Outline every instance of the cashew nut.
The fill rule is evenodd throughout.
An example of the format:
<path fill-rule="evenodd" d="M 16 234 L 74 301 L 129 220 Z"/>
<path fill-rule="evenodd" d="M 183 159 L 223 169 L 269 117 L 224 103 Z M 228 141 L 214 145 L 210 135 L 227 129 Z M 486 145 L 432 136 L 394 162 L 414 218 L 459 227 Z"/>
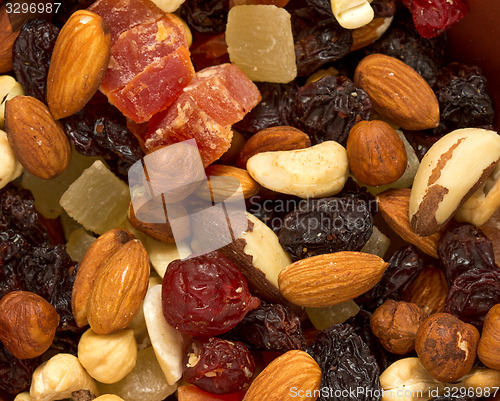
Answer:
<path fill-rule="evenodd" d="M 14 180 L 20 176 L 23 170 L 22 166 L 19 162 L 12 149 L 8 141 L 7 134 L 3 131 L 0 130 L 0 161 L 1 159 L 0 168 L 0 188 L 2 188 L 10 182 Z"/>
<path fill-rule="evenodd" d="M 133 330 L 123 330 L 109 334 L 97 334 L 92 329 L 88 329 L 82 336 L 78 344 L 78 359 L 82 365 L 93 378 L 103 383 L 114 383 L 120 380 L 124 377 L 134 368 L 137 357 L 137 345 Z"/>
<path fill-rule="evenodd" d="M 247 161 L 247 169 L 252 178 L 266 188 L 279 192 L 304 198 L 315 197 L 313 198 L 332 196 L 341 191 L 347 178 L 348 170 L 347 152 L 340 144 L 334 141 L 326 141 L 311 147 L 297 150 L 265 152 L 254 155 Z"/>
<path fill-rule="evenodd" d="M 99 395 L 96 383 L 92 377 L 88 374 L 79 361 L 78 358 L 70 354 L 60 353 L 40 365 L 33 373 L 30 394 L 34 401 L 51 401 L 69 398 L 73 400 L 72 393 L 81 390 L 87 390 L 94 395 Z"/>
<path fill-rule="evenodd" d="M 332 11 L 339 24 L 346 29 L 354 29 L 359 28 L 371 22 L 374 17 L 374 11 L 367 0 L 331 0 L 331 5 Z"/>

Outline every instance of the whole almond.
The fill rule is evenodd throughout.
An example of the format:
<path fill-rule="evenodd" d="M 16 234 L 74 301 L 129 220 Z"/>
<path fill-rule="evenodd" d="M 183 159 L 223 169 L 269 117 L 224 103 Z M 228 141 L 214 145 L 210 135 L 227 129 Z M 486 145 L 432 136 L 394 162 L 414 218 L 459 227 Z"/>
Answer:
<path fill-rule="evenodd" d="M 245 169 L 232 166 L 222 165 L 210 165 L 206 170 L 206 174 L 211 182 L 211 191 L 215 202 L 222 202 L 234 195 L 234 186 L 229 182 L 229 187 L 225 192 L 224 186 L 218 185 L 221 181 L 215 181 L 212 183 L 211 177 L 225 177 L 232 178 L 239 181 L 243 195 L 245 199 L 257 194 L 259 192 L 260 186 L 249 174 Z"/>
<path fill-rule="evenodd" d="M 46 106 L 38 100 L 29 96 L 17 96 L 6 102 L 5 110 L 5 120 L 6 130 L 10 144 L 19 161 L 28 172 L 42 179 L 51 179 L 61 174 L 69 165 L 71 158 L 71 148 L 68 140 L 60 124 L 56 122 Z"/>
<path fill-rule="evenodd" d="M 49 108 L 56 119 L 67 117 L 81 110 L 96 92 L 103 79 L 106 72 L 110 56 L 110 36 L 109 29 L 105 21 L 98 15 L 86 10 L 79 10 L 72 14 L 61 30 L 57 39 L 51 59 L 47 81 L 47 101 Z"/>
<path fill-rule="evenodd" d="M 254 380 L 245 395 L 242 401 L 283 401 L 288 400 L 313 401 L 317 399 L 317 393 L 320 388 L 322 375 L 320 367 L 312 357 L 304 351 L 296 350 L 291 350 L 272 361 Z"/>
<path fill-rule="evenodd" d="M 414 245 L 423 252 L 435 258 L 438 258 L 437 250 L 437 246 L 441 233 L 438 232 L 428 236 L 422 236 L 415 233 L 410 224 L 409 217 L 409 202 L 411 190 L 407 188 L 400 189 L 390 189 L 376 196 L 379 210 L 383 218 L 396 234 L 406 241 Z"/>
<path fill-rule="evenodd" d="M 113 229 L 100 236 L 89 248 L 79 267 L 75 280 L 72 293 L 72 309 L 75 320 L 78 326 L 82 327 L 88 324 L 87 317 L 87 304 L 89 296 L 95 283 L 95 281 L 104 263 L 124 245 L 135 238 L 133 234 L 126 230 L 120 229 Z"/>
<path fill-rule="evenodd" d="M 404 292 L 402 296 L 402 300 L 416 304 L 423 308 L 429 316 L 430 315 L 436 313 L 440 313 L 444 311 L 446 299 L 448 294 L 449 288 L 442 270 L 437 267 L 431 265 L 425 267 L 416 278 Z"/>
<path fill-rule="evenodd" d="M 148 255 L 140 240 L 131 240 L 124 245 L 105 262 L 96 279 L 89 298 L 87 308 L 87 317 L 91 328 L 98 334 L 108 334 L 125 328 L 134 318 L 140 308 L 148 287 L 150 270 Z"/>
<path fill-rule="evenodd" d="M 259 153 L 271 151 L 280 151 L 301 149 L 306 148 L 311 146 L 311 142 L 309 136 L 296 128 L 288 126 L 279 126 L 275 127 L 267 128 L 258 132 L 249 139 L 242 148 L 237 160 L 236 166 L 244 169 L 249 158 Z"/>
<path fill-rule="evenodd" d="M 278 279 L 279 288 L 285 298 L 294 304 L 305 307 L 324 307 L 336 305 L 352 299 L 364 293 L 376 285 L 380 280 L 388 265 L 383 259 L 375 255 L 359 252 L 344 251 L 335 253 L 318 255 L 297 261 L 288 266 L 280 272 Z"/>
<path fill-rule="evenodd" d="M 439 104 L 433 91 L 420 74 L 403 62 L 395 58 L 381 54 L 371 54 L 363 59 L 358 65 L 355 71 L 354 78 L 355 84 L 367 92 L 370 97 L 375 111 L 404 129 L 411 130 L 422 130 L 436 127 L 439 122 Z"/>

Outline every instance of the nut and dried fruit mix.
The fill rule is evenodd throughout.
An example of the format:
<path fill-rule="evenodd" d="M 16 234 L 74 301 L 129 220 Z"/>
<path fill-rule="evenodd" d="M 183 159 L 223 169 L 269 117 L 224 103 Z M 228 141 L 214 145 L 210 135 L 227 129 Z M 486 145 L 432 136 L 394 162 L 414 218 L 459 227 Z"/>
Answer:
<path fill-rule="evenodd" d="M 499 400 L 500 386 L 500 137 L 494 130 L 494 107 L 486 79 L 478 65 L 458 63 L 447 56 L 447 30 L 470 13 L 465 0 L 65 0 L 4 3 L 0 10 L 0 399 L 20 401 L 93 400 L 101 401 L 424 400 Z M 242 228 L 234 218 L 239 201 Z M 133 177 L 139 168 L 141 185 Z"/>

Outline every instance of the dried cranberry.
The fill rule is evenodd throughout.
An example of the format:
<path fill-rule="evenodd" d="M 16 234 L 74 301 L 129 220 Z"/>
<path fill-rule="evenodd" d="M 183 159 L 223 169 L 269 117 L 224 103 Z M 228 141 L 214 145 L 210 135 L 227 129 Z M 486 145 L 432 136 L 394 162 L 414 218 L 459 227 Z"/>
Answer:
<path fill-rule="evenodd" d="M 46 93 L 47 77 L 51 58 L 54 46 L 60 29 L 45 20 L 29 20 L 22 28 L 20 33 L 13 46 L 13 68 L 16 75 L 17 79 L 22 86 L 26 95 L 32 96 L 43 102 L 46 102 Z"/>
<path fill-rule="evenodd" d="M 228 331 L 241 321 L 247 312 L 258 307 L 260 303 L 259 299 L 250 295 L 247 284 L 244 277 L 233 262 L 219 252 L 215 251 L 202 255 L 196 256 L 186 260 L 176 260 L 170 263 L 163 279 L 162 288 L 162 296 L 163 314 L 168 323 L 180 331 L 193 336 L 210 336 L 222 334 Z"/>
<path fill-rule="evenodd" d="M 302 349 L 305 342 L 302 332 L 299 318 L 288 307 L 278 304 L 269 304 L 262 302 L 259 308 L 249 312 L 232 330 L 225 334 L 225 338 L 234 339 L 238 339 L 253 348 L 261 350 L 274 351 L 286 351 L 294 349 Z"/>
<path fill-rule="evenodd" d="M 218 34 L 224 32 L 226 25 L 229 8 L 229 0 L 188 0 L 183 3 L 180 9 L 181 16 L 187 23 L 190 28 L 202 34 Z"/>
<path fill-rule="evenodd" d="M 418 253 L 416 248 L 412 245 L 408 245 L 397 250 L 392 256 L 389 261 L 389 265 L 378 284 L 369 291 L 358 298 L 357 302 L 364 305 L 368 309 L 373 310 L 384 303 L 388 299 L 398 300 L 401 295 L 418 275 L 424 267 L 424 261 Z"/>
<path fill-rule="evenodd" d="M 244 389 L 248 386 L 253 376 L 255 369 L 255 364 L 253 358 L 248 350 L 243 343 L 235 341 L 229 341 L 214 337 L 204 338 L 197 338 L 193 339 L 189 345 L 183 361 L 183 377 L 187 382 L 195 385 L 205 391 L 215 394 L 223 394 L 234 393 Z"/>
<path fill-rule="evenodd" d="M 432 38 L 439 35 L 462 19 L 468 12 L 468 6 L 461 0 L 403 0 L 403 2 L 409 9 L 412 14 L 415 26 L 420 34 L 426 38 Z"/>
<path fill-rule="evenodd" d="M 361 249 L 372 234 L 373 220 L 368 204 L 363 200 L 352 197 L 334 197 L 319 199 L 310 199 L 301 201 L 296 210 L 290 213 L 285 217 L 283 226 L 279 233 L 279 240 L 284 249 L 296 260 L 316 255 L 342 251 L 356 251 Z"/>
<path fill-rule="evenodd" d="M 496 268 L 495 270 L 479 269 L 470 270 L 462 274 L 456 278 L 450 288 L 446 302 L 445 311 L 454 315 L 464 322 L 472 324 L 480 330 L 483 325 L 485 316 L 492 307 L 500 302 L 500 269 Z"/>
<path fill-rule="evenodd" d="M 370 117 L 372 106 L 370 99 L 366 92 L 356 87 L 352 81 L 345 77 L 327 76 L 301 87 L 297 93 L 293 108 L 295 121 L 293 125 L 310 135 L 313 145 L 325 141 L 334 140 L 345 146 L 350 129 L 359 121 L 366 120 Z"/>
<path fill-rule="evenodd" d="M 437 250 L 443 266 L 446 279 L 450 285 L 462 274 L 474 269 L 493 270 L 498 270 L 495 264 L 494 252 L 491 240 L 486 237 L 481 230 L 470 224 L 462 224 L 448 229 L 440 239 Z"/>

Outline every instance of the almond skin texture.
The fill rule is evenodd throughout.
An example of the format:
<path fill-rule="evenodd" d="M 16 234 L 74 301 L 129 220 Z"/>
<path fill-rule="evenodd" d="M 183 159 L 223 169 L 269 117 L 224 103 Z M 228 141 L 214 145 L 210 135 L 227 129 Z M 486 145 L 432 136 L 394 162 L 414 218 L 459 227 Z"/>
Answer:
<path fill-rule="evenodd" d="M 278 279 L 280 291 L 287 300 L 297 305 L 305 307 L 324 307 L 336 305 L 352 299 L 364 293 L 376 285 L 380 280 L 388 265 L 385 261 L 378 256 L 360 252 L 343 251 L 337 253 L 318 255 L 297 261 L 288 266 L 280 272 Z"/>
<path fill-rule="evenodd" d="M 61 30 L 55 45 L 50 64 L 47 82 L 47 102 L 50 110 L 56 119 L 67 117 L 81 110 L 97 91 L 106 73 L 110 55 L 110 36 L 109 29 L 105 21 L 98 15 L 86 10 L 78 10 L 71 16 Z"/>
<path fill-rule="evenodd" d="M 246 164 L 249 158 L 259 153 L 270 151 L 276 151 L 293 150 L 306 148 L 311 146 L 311 142 L 309 136 L 296 128 L 288 126 L 280 126 L 276 127 L 271 127 L 258 132 L 249 139 L 242 148 L 235 165 L 240 168 L 246 168 Z"/>
<path fill-rule="evenodd" d="M 140 240 L 132 240 L 125 244 L 106 261 L 97 277 L 88 301 L 88 313 L 87 318 L 92 329 L 99 334 L 108 334 L 125 328 L 133 319 L 139 310 L 148 288 L 150 268 L 148 255 Z"/>
<path fill-rule="evenodd" d="M 496 370 L 500 370 L 500 304 L 497 304 L 492 307 L 486 316 L 477 352 L 480 360 L 488 367 Z"/>
<path fill-rule="evenodd" d="M 296 350 L 292 350 L 273 360 L 254 380 L 245 395 L 242 401 L 284 401 L 288 400 L 313 401 L 317 399 L 317 396 L 313 396 L 314 392 L 320 389 L 322 375 L 321 370 L 315 360 L 304 351 Z"/>
<path fill-rule="evenodd" d="M 97 277 L 107 259 L 114 255 L 118 250 L 128 242 L 134 239 L 134 235 L 126 230 L 120 229 L 113 229 L 102 235 L 91 245 L 80 264 L 75 280 L 72 293 L 72 308 L 76 323 L 80 328 L 88 324 L 87 317 L 87 302 Z"/>
<path fill-rule="evenodd" d="M 436 127 L 439 122 L 439 104 L 433 91 L 420 74 L 403 62 L 395 58 L 380 54 L 373 54 L 364 58 L 357 66 L 354 76 L 354 83 L 368 93 L 372 102 L 374 110 L 400 127 L 409 130 L 422 130 Z"/>
<path fill-rule="evenodd" d="M 240 183 L 242 192 L 245 199 L 255 195 L 259 192 L 260 186 L 248 173 L 245 169 L 232 166 L 220 165 L 211 165 L 206 170 L 206 174 L 209 179 L 210 176 L 225 177 L 229 177 L 237 179 Z M 212 186 L 213 195 L 215 202 L 225 200 L 235 193 L 232 191 L 226 194 L 222 193 L 217 195 L 218 188 L 217 181 L 215 181 L 216 187 Z M 222 198 L 219 200 L 216 198 Z"/>
<path fill-rule="evenodd" d="M 4 296 L 0 301 L 0 339 L 7 349 L 18 359 L 26 359 L 38 357 L 46 351 L 52 343 L 60 319 L 58 314 L 53 306 L 43 298 L 31 292 L 25 291 L 13 291 Z"/>
<path fill-rule="evenodd" d="M 418 331 L 415 343 L 415 349 L 420 360 L 425 369 L 437 380 L 445 382 L 454 382 L 466 375 L 471 369 L 476 358 L 476 352 L 480 335 L 477 329 L 473 326 L 463 322 L 451 314 L 445 313 L 438 313 L 430 316 L 423 322 Z"/>
<path fill-rule="evenodd" d="M 411 190 L 406 188 L 401 189 L 391 189 L 383 192 L 376 197 L 378 204 L 379 210 L 383 218 L 396 234 L 406 241 L 414 245 L 423 252 L 435 258 L 438 258 L 437 249 L 437 245 L 441 235 L 440 232 L 427 236 L 422 236 L 415 233 L 410 225 L 409 216 L 409 202 Z"/>
<path fill-rule="evenodd" d="M 379 120 L 361 121 L 355 125 L 350 131 L 346 147 L 350 168 L 357 180 L 364 184 L 372 186 L 378 186 L 392 183 L 399 179 L 405 171 L 407 166 L 407 155 L 403 142 L 393 128 L 388 124 Z"/>
<path fill-rule="evenodd" d="M 60 124 L 56 122 L 46 106 L 38 100 L 29 96 L 17 96 L 6 102 L 5 113 L 5 120 L 6 130 L 10 144 L 19 161 L 28 172 L 42 179 L 51 179 L 61 174 L 69 165 L 71 158 L 71 148 L 68 140 Z"/>

